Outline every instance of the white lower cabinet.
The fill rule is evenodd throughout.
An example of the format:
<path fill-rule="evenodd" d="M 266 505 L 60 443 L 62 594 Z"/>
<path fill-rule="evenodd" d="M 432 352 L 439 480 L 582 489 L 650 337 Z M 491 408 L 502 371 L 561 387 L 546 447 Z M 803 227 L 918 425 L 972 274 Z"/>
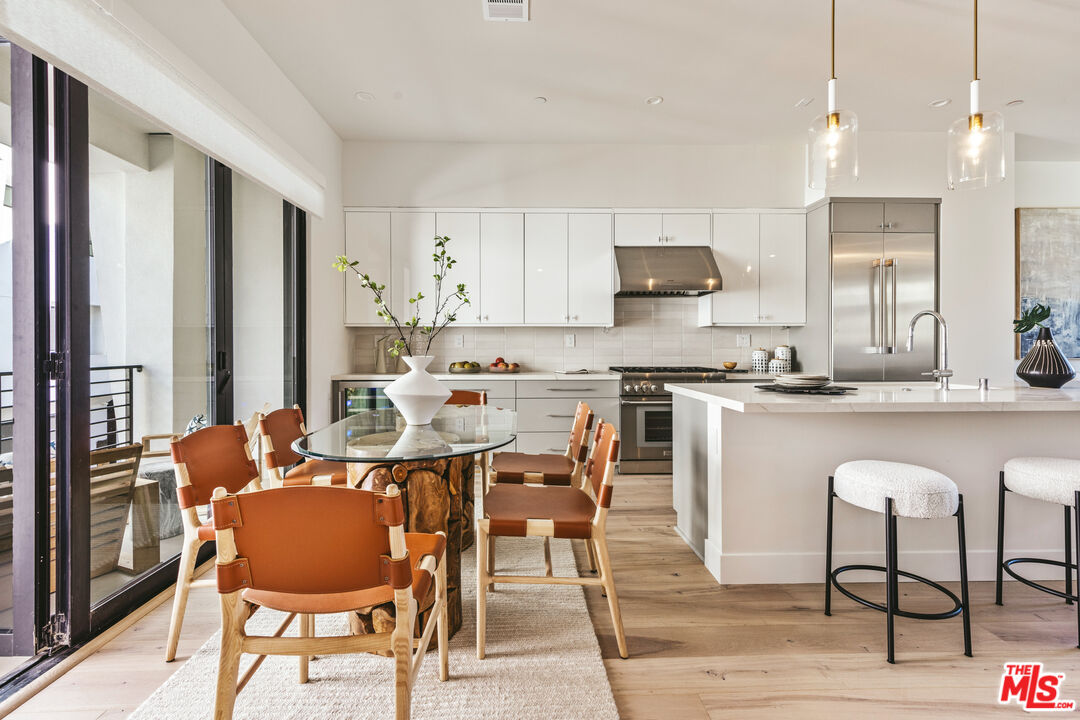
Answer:
<path fill-rule="evenodd" d="M 594 430 L 600 419 L 618 426 L 618 381 L 610 376 L 593 380 L 556 381 L 536 380 L 518 380 L 517 385 L 516 400 L 518 416 L 517 451 L 531 453 L 561 453 L 565 450 L 574 419 L 577 403 L 582 400 L 588 403 L 594 414 Z"/>
<path fill-rule="evenodd" d="M 565 452 L 569 442 L 569 428 L 564 432 L 525 432 L 519 433 L 516 441 L 517 445 L 517 452 L 532 454 L 561 454 Z"/>

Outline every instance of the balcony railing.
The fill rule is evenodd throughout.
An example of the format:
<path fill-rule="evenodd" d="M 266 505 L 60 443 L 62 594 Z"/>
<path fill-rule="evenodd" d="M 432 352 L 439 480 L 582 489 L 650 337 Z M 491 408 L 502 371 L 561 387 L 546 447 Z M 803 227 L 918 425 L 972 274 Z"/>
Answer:
<path fill-rule="evenodd" d="M 133 406 L 133 385 L 134 373 L 142 371 L 143 365 L 111 365 L 90 368 L 90 439 L 93 450 L 134 443 Z M 0 454 L 11 452 L 14 421 L 13 410 L 13 373 L 3 371 L 0 375 Z M 50 430 L 51 442 L 55 442 L 55 385 L 50 382 Z"/>

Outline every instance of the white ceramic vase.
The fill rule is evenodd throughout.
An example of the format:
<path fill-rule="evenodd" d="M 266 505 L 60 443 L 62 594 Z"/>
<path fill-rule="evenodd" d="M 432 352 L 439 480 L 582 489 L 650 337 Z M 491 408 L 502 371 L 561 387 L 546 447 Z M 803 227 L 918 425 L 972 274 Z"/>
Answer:
<path fill-rule="evenodd" d="M 434 358 L 433 356 L 407 356 L 402 358 L 410 369 L 406 374 L 394 381 L 383 390 L 385 394 L 401 414 L 408 425 L 429 425 L 433 417 L 451 396 L 450 390 L 428 373 L 427 368 Z"/>

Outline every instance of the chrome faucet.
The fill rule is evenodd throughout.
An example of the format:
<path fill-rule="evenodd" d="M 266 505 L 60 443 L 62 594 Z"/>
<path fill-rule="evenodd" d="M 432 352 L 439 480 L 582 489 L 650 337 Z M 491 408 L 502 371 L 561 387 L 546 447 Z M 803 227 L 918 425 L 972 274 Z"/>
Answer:
<path fill-rule="evenodd" d="M 939 367 L 929 372 L 920 373 L 925 376 L 931 376 L 938 379 L 940 390 L 949 391 L 949 378 L 953 375 L 953 371 L 948 368 L 948 327 L 943 315 L 933 310 L 923 310 L 914 315 L 909 324 L 907 344 L 907 351 L 912 351 L 914 346 L 914 334 L 917 321 L 924 316 L 931 316 L 936 320 L 941 329 L 941 341 Z"/>

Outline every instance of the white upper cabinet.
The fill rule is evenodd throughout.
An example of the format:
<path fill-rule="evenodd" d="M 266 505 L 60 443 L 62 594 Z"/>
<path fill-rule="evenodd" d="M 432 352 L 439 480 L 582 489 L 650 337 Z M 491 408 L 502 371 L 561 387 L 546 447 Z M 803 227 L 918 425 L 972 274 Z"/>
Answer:
<path fill-rule="evenodd" d="M 457 324 L 475 324 L 480 322 L 480 277 L 481 273 L 480 240 L 480 214 L 476 212 L 437 212 L 436 217 L 436 235 L 451 238 L 446 247 L 448 255 L 456 260 L 455 266 L 448 272 L 443 284 L 445 292 L 454 292 L 459 283 L 464 283 L 471 303 L 462 307 L 457 316 Z M 447 308 L 451 310 L 458 305 L 454 300 Z"/>
<path fill-rule="evenodd" d="M 663 244 L 668 245 L 699 246 L 710 246 L 710 213 L 663 213 L 662 218 L 662 230 Z"/>
<path fill-rule="evenodd" d="M 621 246 L 692 245 L 697 246 L 710 244 L 710 213 L 704 212 L 652 213 L 642 212 L 615 213 L 615 230 L 614 245 Z"/>
<path fill-rule="evenodd" d="M 713 217 L 713 248 L 723 281 L 723 290 L 699 298 L 699 325 L 800 325 L 806 323 L 806 241 L 805 214 L 800 212 L 737 212 L 733 213 L 716 213 Z"/>
<path fill-rule="evenodd" d="M 565 324 L 569 319 L 567 308 L 568 274 L 568 215 L 564 213 L 526 213 L 524 218 L 525 234 L 524 319 L 526 324 Z"/>
<path fill-rule="evenodd" d="M 614 322 L 612 215 L 597 213 L 571 213 L 568 218 L 568 311 L 570 325 L 597 325 L 612 326 Z"/>
<path fill-rule="evenodd" d="M 524 217 L 522 213 L 507 213 L 485 212 L 480 214 L 480 309 L 481 323 L 493 325 L 518 325 L 524 323 L 524 303 L 523 280 L 525 270 L 524 253 Z"/>
<path fill-rule="evenodd" d="M 425 298 L 420 301 L 420 322 L 430 321 L 433 310 L 435 284 L 434 277 L 435 265 L 433 260 L 435 229 L 435 212 L 393 212 L 391 216 L 391 262 L 393 282 L 390 307 L 401 322 L 408 320 L 416 313 L 416 309 L 408 300 L 421 292 Z"/>
<path fill-rule="evenodd" d="M 345 254 L 349 259 L 358 261 L 357 270 L 370 276 L 373 281 L 387 286 L 387 293 L 392 293 L 391 260 L 391 218 L 389 212 L 345 212 Z M 345 303 L 344 320 L 346 325 L 384 325 L 384 321 L 376 315 L 377 309 L 370 291 L 362 287 L 354 272 L 350 270 L 345 275 Z"/>
<path fill-rule="evenodd" d="M 615 217 L 615 244 L 621 246 L 645 246 L 661 244 L 663 236 L 663 216 L 659 213 L 617 213 Z"/>
<path fill-rule="evenodd" d="M 713 224 L 713 251 L 722 277 L 722 290 L 699 298 L 699 309 L 710 311 L 702 315 L 703 324 L 738 324 L 758 322 L 759 306 L 758 290 L 759 280 L 758 250 L 759 246 L 759 216 L 755 213 L 727 213 L 714 215 Z"/>
<path fill-rule="evenodd" d="M 759 308 L 762 323 L 791 325 L 806 324 L 806 215 L 801 213 L 761 213 L 760 218 L 760 230 L 759 261 L 760 265 Z"/>

